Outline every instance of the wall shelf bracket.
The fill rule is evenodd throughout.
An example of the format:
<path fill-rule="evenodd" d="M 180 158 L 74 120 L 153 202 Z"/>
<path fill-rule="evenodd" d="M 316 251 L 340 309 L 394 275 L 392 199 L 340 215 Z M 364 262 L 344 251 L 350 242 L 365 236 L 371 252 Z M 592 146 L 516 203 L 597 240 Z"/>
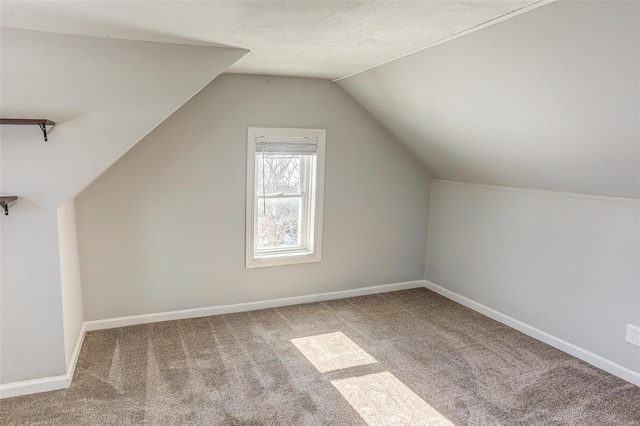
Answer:
<path fill-rule="evenodd" d="M 44 140 L 45 142 L 48 141 L 47 130 L 46 125 L 42 123 L 40 123 L 38 124 L 43 134 Z"/>
<path fill-rule="evenodd" d="M 44 142 L 48 141 L 48 135 L 47 126 L 55 126 L 56 123 L 50 120 L 46 119 L 24 119 L 4 118 L 0 118 L 0 124 L 5 125 L 38 125 L 42 132 L 44 137 Z"/>
<path fill-rule="evenodd" d="M 8 208 L 8 204 L 14 201 L 19 197 L 15 196 L 0 196 L 0 207 L 4 209 L 5 215 L 9 214 Z"/>

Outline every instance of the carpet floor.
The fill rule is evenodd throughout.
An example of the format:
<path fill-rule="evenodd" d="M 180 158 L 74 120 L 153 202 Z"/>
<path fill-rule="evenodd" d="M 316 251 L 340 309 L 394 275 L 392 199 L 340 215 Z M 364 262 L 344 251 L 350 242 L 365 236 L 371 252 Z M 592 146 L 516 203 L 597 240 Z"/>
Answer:
<path fill-rule="evenodd" d="M 234 314 L 140 325 L 87 333 L 70 389 L 0 400 L 0 425 L 383 425 L 388 424 L 465 425 L 640 425 L 640 388 L 423 288 L 405 291 Z"/>

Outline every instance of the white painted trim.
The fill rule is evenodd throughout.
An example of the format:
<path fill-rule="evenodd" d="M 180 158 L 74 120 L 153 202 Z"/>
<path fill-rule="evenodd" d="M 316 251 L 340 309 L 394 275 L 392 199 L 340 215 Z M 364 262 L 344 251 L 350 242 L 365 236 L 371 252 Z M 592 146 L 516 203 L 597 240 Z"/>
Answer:
<path fill-rule="evenodd" d="M 84 339 L 86 332 L 86 323 L 83 323 L 72 355 L 68 366 L 67 367 L 67 373 L 69 385 L 70 387 L 74 375 L 77 363 L 81 350 Z"/>
<path fill-rule="evenodd" d="M 4 384 L 0 384 L 0 399 L 44 392 L 56 390 L 67 389 L 71 384 L 86 332 L 86 323 L 83 323 L 71 358 L 67 367 L 67 373 L 63 375 L 42 378 Z"/>
<path fill-rule="evenodd" d="M 148 314 L 85 322 L 82 327 L 65 375 L 56 376 L 10 383 L 0 385 L 0 399 L 68 388 L 71 384 L 86 332 L 140 324 L 224 314 L 241 312 L 329 300 L 361 296 L 417 288 L 424 287 L 427 281 L 421 280 L 374 286 L 355 289 L 263 301 L 190 309 L 160 313 Z"/>
<path fill-rule="evenodd" d="M 640 387 L 640 374 L 591 352 L 535 328 L 447 289 L 425 280 L 412 281 L 347 290 L 263 301 L 183 310 L 160 313 L 148 314 L 84 322 L 66 375 L 55 376 L 0 385 L 0 399 L 68 388 L 71 383 L 84 338 L 87 331 L 107 329 L 140 324 L 241 312 L 285 306 L 375 294 L 424 287 L 445 297 L 552 346 Z"/>
<path fill-rule="evenodd" d="M 5 384 L 0 385 L 0 399 L 37 393 L 56 390 L 65 389 L 69 387 L 69 380 L 67 375 L 54 376 Z"/>
<path fill-rule="evenodd" d="M 326 129 L 271 128 L 247 127 L 247 167 L 245 216 L 245 268 L 250 268 L 288 265 L 317 262 L 321 261 L 322 249 L 323 209 Z M 317 149 L 315 159 L 315 165 L 308 169 L 304 180 L 309 179 L 309 175 L 316 177 L 309 182 L 305 211 L 303 221 L 309 226 L 301 226 L 306 230 L 302 236 L 303 249 L 289 254 L 285 252 L 277 252 L 272 255 L 256 256 L 254 252 L 254 245 L 257 227 L 257 216 L 255 211 L 256 191 L 256 144 L 257 138 L 263 136 L 296 137 L 315 137 L 317 141 Z"/>
<path fill-rule="evenodd" d="M 546 190 L 499 186 L 473 183 L 461 182 L 439 179 L 433 179 L 432 182 L 471 187 L 494 190 L 503 191 L 527 193 L 533 194 L 571 198 L 589 199 L 603 201 L 625 203 L 636 204 L 640 204 L 640 198 L 631 198 L 584 194 L 565 192 L 550 191 Z"/>
<path fill-rule="evenodd" d="M 373 65 L 352 73 L 330 80 L 333 82 L 337 82 L 370 70 L 405 57 L 452 40 L 469 34 L 495 24 L 548 4 L 556 0 L 540 0 L 534 3 L 506 13 L 498 17 L 448 36 L 442 39 L 414 49 Z"/>
<path fill-rule="evenodd" d="M 100 320 L 89 321 L 85 323 L 86 331 L 92 331 L 134 325 L 181 319 L 194 318 L 217 315 L 242 312 L 293 305 L 375 294 L 422 287 L 427 283 L 423 280 L 413 281 L 338 291 L 326 293 L 322 293 L 263 301 L 242 303 L 230 305 L 215 306 L 166 312 L 139 315 Z"/>
<path fill-rule="evenodd" d="M 584 361 L 594 366 L 640 387 L 640 373 L 629 369 L 592 352 L 556 337 L 493 309 L 472 300 L 466 297 L 442 287 L 429 281 L 425 281 L 425 287 L 445 297 L 497 321 L 519 331 Z"/>

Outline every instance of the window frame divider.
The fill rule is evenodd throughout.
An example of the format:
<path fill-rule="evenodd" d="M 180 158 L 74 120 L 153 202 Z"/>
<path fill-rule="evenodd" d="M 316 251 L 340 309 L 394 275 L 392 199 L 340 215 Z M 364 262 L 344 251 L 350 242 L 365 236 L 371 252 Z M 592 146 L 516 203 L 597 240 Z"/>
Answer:
<path fill-rule="evenodd" d="M 249 127 L 247 135 L 247 186 L 245 212 L 246 216 L 245 267 L 250 268 L 316 262 L 321 261 L 322 247 L 322 228 L 326 129 L 295 129 L 261 128 Z M 302 137 L 311 137 L 316 138 L 317 147 L 315 156 L 306 155 L 301 157 L 300 168 L 300 193 L 292 194 L 272 194 L 260 195 L 257 187 L 256 142 L 257 138 L 268 135 L 273 136 Z M 257 237 L 258 215 L 256 211 L 258 198 L 270 199 L 279 198 L 301 198 L 299 228 L 305 230 L 298 235 L 300 245 L 281 249 L 257 249 L 255 242 Z M 315 162 L 310 158 L 315 157 Z"/>

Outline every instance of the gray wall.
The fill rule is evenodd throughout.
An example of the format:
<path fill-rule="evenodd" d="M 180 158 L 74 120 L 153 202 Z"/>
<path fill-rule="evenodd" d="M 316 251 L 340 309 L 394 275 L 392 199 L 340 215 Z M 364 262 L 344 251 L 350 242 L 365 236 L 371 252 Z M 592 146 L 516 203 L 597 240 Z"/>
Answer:
<path fill-rule="evenodd" d="M 57 209 L 40 205 L 28 199 L 19 199 L 11 209 L 9 216 L 3 217 L 0 242 L 1 246 L 0 331 L 0 383 L 4 384 L 25 380 L 62 375 L 66 372 L 65 359 L 58 229 Z M 2 161 L 4 165 L 6 143 L 3 136 Z"/>
<path fill-rule="evenodd" d="M 364 110 L 338 86 L 323 80 L 233 75 L 222 75 L 166 120 L 75 199 L 85 316 L 87 320 L 263 300 L 424 279 L 430 181 L 428 173 Z M 323 259 L 320 263 L 251 269 L 244 268 L 245 220 L 246 131 L 248 126 L 320 128 L 327 129 L 323 249 Z"/>
<path fill-rule="evenodd" d="M 640 1 L 556 1 L 486 28 L 397 60 L 344 80 L 339 83 L 420 158 L 435 178 L 466 182 L 612 196 L 640 198 Z"/>
<path fill-rule="evenodd" d="M 626 323 L 640 325 L 640 200 L 589 199 L 576 196 L 550 193 L 531 193 L 514 190 L 500 190 L 434 181 L 432 185 L 431 216 L 426 279 L 434 283 L 635 371 L 640 373 L 640 348 L 624 342 Z"/>
<path fill-rule="evenodd" d="M 45 144 L 37 126 L 0 126 L 0 194 L 20 197 L 11 206 L 11 215 L 3 217 L 0 238 L 0 384 L 65 375 L 65 341 L 76 338 L 67 336 L 70 298 L 64 308 L 62 303 L 71 288 L 61 275 L 61 260 L 60 246 L 68 247 L 65 235 L 58 236 L 58 207 L 72 198 L 148 132 L 220 73 L 244 54 L 244 50 L 66 35 L 2 27 L 0 37 L 0 93 L 0 108 L 2 117 L 44 117 L 57 123 Z M 67 317 L 63 328 L 63 309 Z"/>
<path fill-rule="evenodd" d="M 79 339 L 84 321 L 82 299 L 82 291 L 80 273 L 74 200 L 72 199 L 58 208 L 58 227 L 60 258 L 61 291 L 64 331 L 65 357 L 67 372 L 73 374 L 72 367 L 72 356 Z"/>

